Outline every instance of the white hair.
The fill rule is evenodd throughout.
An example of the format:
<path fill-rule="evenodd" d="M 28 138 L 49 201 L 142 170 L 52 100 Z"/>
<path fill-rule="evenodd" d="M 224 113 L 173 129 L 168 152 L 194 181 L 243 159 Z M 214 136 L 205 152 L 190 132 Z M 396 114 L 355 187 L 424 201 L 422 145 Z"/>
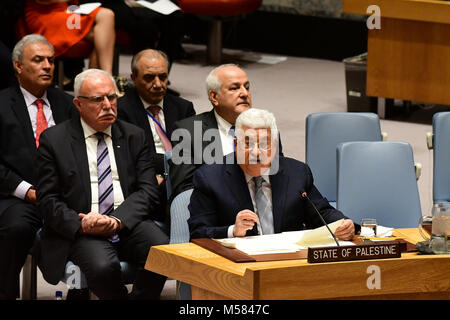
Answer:
<path fill-rule="evenodd" d="M 96 74 L 101 74 L 106 76 L 111 79 L 112 82 L 114 86 L 114 90 L 117 92 L 118 91 L 115 80 L 114 79 L 109 73 L 103 70 L 97 69 L 88 69 L 76 75 L 74 82 L 74 93 L 75 97 L 79 96 L 81 86 L 85 79 L 89 77 L 93 77 Z"/>
<path fill-rule="evenodd" d="M 17 61 L 18 61 L 23 64 L 23 52 L 25 47 L 30 44 L 37 43 L 41 43 L 46 45 L 50 47 L 51 48 L 53 55 L 54 53 L 54 48 L 52 44 L 43 36 L 39 34 L 30 34 L 25 36 L 19 41 L 18 41 L 13 50 L 12 55 L 12 62 Z"/>
<path fill-rule="evenodd" d="M 277 136 L 277 129 L 276 120 L 273 114 L 266 110 L 254 108 L 250 108 L 242 112 L 237 118 L 235 124 L 235 128 L 236 132 L 244 130 L 241 128 L 245 127 L 254 129 L 267 128 L 271 128 L 272 135 L 276 133 L 274 138 L 278 137 Z"/>
<path fill-rule="evenodd" d="M 235 64 L 223 64 L 213 69 L 208 75 L 206 79 L 206 85 L 207 95 L 209 98 L 209 92 L 212 91 L 218 94 L 220 93 L 220 88 L 221 90 L 222 83 L 218 77 L 217 75 L 217 71 L 225 67 L 238 67 L 239 69 L 239 66 Z"/>

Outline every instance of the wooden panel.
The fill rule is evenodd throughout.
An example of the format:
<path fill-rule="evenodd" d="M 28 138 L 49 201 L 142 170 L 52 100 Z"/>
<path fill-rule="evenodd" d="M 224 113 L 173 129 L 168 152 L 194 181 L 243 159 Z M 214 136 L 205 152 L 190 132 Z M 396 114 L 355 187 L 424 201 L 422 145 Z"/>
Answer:
<path fill-rule="evenodd" d="M 234 299 L 231 297 L 227 297 L 198 287 L 192 286 L 191 287 L 191 292 L 192 300 L 227 300 Z"/>
<path fill-rule="evenodd" d="M 244 263 L 235 263 L 211 252 L 192 243 L 151 247 L 145 268 L 150 270 L 190 284 L 194 286 L 192 293 L 194 298 L 205 299 L 326 299 L 342 298 L 387 299 L 391 298 L 400 299 L 444 299 L 449 297 L 450 289 L 450 278 L 448 268 L 450 264 L 450 255 L 419 255 L 415 253 L 403 253 L 400 259 L 392 259 L 313 264 L 309 264 L 304 260 L 292 260 Z M 368 273 L 366 268 L 371 265 L 377 265 L 381 271 L 381 288 L 369 290 L 367 286 Z M 416 228 L 395 230 L 394 235 L 415 243 L 422 240 Z"/>
<path fill-rule="evenodd" d="M 376 298 L 383 295 L 407 295 L 415 293 L 446 293 L 450 292 L 450 276 L 445 277 L 442 272 L 435 272 L 439 270 L 447 270 L 450 262 L 450 257 L 440 259 L 429 255 L 427 259 L 402 259 L 374 260 L 359 262 L 326 263 L 318 265 L 308 265 L 300 268 L 296 267 L 265 270 L 259 270 L 259 294 L 254 298 L 259 299 L 329 299 L 339 297 L 341 298 L 363 296 Z M 371 274 L 367 274 L 367 268 L 372 265 L 378 266 L 381 271 L 381 289 L 369 289 L 366 283 Z"/>
<path fill-rule="evenodd" d="M 146 262 L 145 269 L 173 278 L 216 293 L 220 295 L 233 297 L 236 299 L 253 299 L 253 282 L 251 273 L 243 274 L 237 274 L 221 268 L 221 260 L 230 261 L 226 259 L 211 253 L 216 258 L 208 263 L 214 262 L 215 267 L 202 262 L 206 261 L 200 257 L 200 259 L 192 257 L 187 258 L 173 250 L 173 246 L 178 246 L 178 249 L 184 246 L 172 245 L 165 245 L 163 246 L 153 246 L 150 251 Z M 196 247 L 195 250 L 201 253 L 205 249 L 193 244 L 189 244 Z M 177 252 L 183 252 L 182 250 Z"/>
<path fill-rule="evenodd" d="M 380 13 L 383 18 L 391 18 L 411 20 L 444 23 L 450 24 L 450 2 L 426 0 L 343 0 L 342 12 L 362 15 L 366 15 L 367 8 L 371 5 L 376 5 L 380 7 Z"/>
<path fill-rule="evenodd" d="M 370 30 L 368 42 L 367 83 L 367 96 L 373 96 L 450 105 L 450 36 L 450 24 L 433 24 L 422 22 L 391 19 L 381 19 L 381 30 Z"/>

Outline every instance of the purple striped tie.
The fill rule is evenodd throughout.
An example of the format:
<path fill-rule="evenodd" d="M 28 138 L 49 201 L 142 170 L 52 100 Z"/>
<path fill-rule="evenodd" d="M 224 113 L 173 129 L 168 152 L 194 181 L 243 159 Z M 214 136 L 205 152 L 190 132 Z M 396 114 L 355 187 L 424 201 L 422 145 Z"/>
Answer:
<path fill-rule="evenodd" d="M 114 198 L 112 176 L 109 156 L 108 149 L 106 143 L 104 139 L 104 133 L 98 132 L 95 134 L 98 140 L 97 153 L 97 163 L 98 185 L 98 199 L 99 213 L 109 215 L 113 212 L 114 208 Z M 110 242 L 115 242 L 119 241 L 118 235 L 115 235 L 110 238 Z"/>

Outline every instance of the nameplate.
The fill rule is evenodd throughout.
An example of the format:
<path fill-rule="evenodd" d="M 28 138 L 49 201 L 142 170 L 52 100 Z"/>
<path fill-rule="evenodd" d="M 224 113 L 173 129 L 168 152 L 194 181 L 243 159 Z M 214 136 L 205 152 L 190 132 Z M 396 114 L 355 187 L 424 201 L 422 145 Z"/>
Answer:
<path fill-rule="evenodd" d="M 332 262 L 341 261 L 364 260 L 376 259 L 397 258 L 401 258 L 401 250 L 399 242 L 394 242 L 390 243 L 361 245 L 350 246 L 328 247 L 308 248 L 308 255 L 307 262 L 312 263 Z"/>

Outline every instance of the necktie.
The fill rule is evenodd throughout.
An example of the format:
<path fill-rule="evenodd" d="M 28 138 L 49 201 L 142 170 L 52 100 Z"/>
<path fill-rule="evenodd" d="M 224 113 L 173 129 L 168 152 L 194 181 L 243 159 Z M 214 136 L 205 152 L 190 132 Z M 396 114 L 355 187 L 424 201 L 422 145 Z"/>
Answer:
<path fill-rule="evenodd" d="M 113 190 L 112 175 L 110 163 L 109 155 L 106 143 L 104 139 L 104 133 L 98 132 L 95 134 L 98 140 L 97 151 L 97 163 L 98 185 L 98 199 L 99 213 L 109 215 L 113 212 L 114 208 L 114 195 Z M 117 235 L 113 235 L 109 240 L 112 242 L 116 242 L 120 240 Z"/>
<path fill-rule="evenodd" d="M 230 127 L 229 131 L 229 135 L 230 135 L 234 138 L 235 138 L 235 127 L 234 125 Z M 233 150 L 235 153 L 236 149 L 235 151 L 234 139 L 233 140 Z"/>
<path fill-rule="evenodd" d="M 274 232 L 273 216 L 271 206 L 269 201 L 265 194 L 264 194 L 262 185 L 264 180 L 261 176 L 253 178 L 255 185 L 255 199 L 256 209 L 259 219 L 263 235 L 264 234 L 273 234 Z"/>
<path fill-rule="evenodd" d="M 44 130 L 48 128 L 48 124 L 44 114 L 43 107 L 44 102 L 42 99 L 38 99 L 34 102 L 37 107 L 36 126 L 36 147 L 40 146 L 39 145 L 39 138 L 41 134 Z"/>
<path fill-rule="evenodd" d="M 159 106 L 156 105 L 148 107 L 149 112 L 153 115 L 155 121 L 154 122 L 156 131 L 162 142 L 164 147 L 165 151 L 169 151 L 172 150 L 172 146 L 170 141 L 165 133 L 160 126 L 160 120 L 158 114 L 161 108 Z"/>

